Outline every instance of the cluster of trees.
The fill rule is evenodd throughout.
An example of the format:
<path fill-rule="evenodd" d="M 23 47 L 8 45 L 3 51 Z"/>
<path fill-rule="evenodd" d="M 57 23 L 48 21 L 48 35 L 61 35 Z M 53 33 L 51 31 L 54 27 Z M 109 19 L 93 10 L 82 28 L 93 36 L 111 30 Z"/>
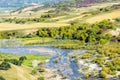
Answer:
<path fill-rule="evenodd" d="M 104 20 L 98 23 L 94 23 L 96 24 L 91 25 L 87 23 L 81 25 L 77 25 L 75 24 L 67 27 L 53 28 L 43 28 L 39 29 L 38 33 L 37 31 L 37 36 L 42 37 L 50 37 L 54 38 L 59 35 L 61 39 L 66 39 L 79 40 L 84 43 L 91 42 L 95 42 L 106 43 L 112 36 L 108 34 L 104 35 L 102 35 L 104 31 L 106 31 L 108 29 L 114 29 L 115 27 L 111 21 L 109 20 Z"/>
<path fill-rule="evenodd" d="M 9 38 L 10 36 L 13 37 L 18 37 L 18 36 L 23 38 L 23 37 L 25 38 L 37 36 L 42 37 L 48 37 L 55 38 L 64 39 L 62 40 L 66 39 L 79 40 L 83 43 L 94 42 L 94 43 L 97 42 L 103 44 L 107 42 L 107 41 L 111 39 L 112 36 L 109 34 L 103 35 L 104 31 L 106 31 L 108 29 L 114 29 L 115 27 L 113 23 L 109 20 L 104 20 L 98 23 L 93 24 L 93 25 L 86 23 L 80 25 L 76 24 L 71 25 L 71 26 L 56 28 L 40 28 L 36 33 L 25 35 L 27 36 L 21 35 L 17 32 L 16 31 L 10 32 L 9 31 L 5 32 L 0 32 L 0 38 Z"/>
<path fill-rule="evenodd" d="M 23 56 L 18 59 L 20 60 L 14 59 L 4 59 L 4 62 L 9 62 L 15 65 L 22 66 L 20 65 L 24 62 L 23 61 L 27 59 L 25 56 Z"/>
<path fill-rule="evenodd" d="M 23 61 L 27 59 L 25 56 L 23 56 L 18 59 L 20 60 L 14 59 L 4 59 L 4 60 L 0 65 L 0 70 L 7 70 L 11 68 L 11 65 L 8 63 L 11 63 L 15 65 L 22 66 L 20 65 L 24 62 Z"/>

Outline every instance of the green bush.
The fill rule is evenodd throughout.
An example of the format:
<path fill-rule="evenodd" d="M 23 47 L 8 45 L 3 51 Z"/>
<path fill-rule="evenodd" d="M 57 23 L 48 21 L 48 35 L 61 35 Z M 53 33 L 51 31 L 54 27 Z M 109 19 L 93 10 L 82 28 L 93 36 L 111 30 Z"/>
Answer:
<path fill-rule="evenodd" d="M 5 80 L 5 78 L 4 78 L 1 76 L 0 75 L 0 80 Z"/>
<path fill-rule="evenodd" d="M 21 66 L 22 63 L 23 62 L 16 59 L 10 59 L 10 62 L 15 65 Z"/>
<path fill-rule="evenodd" d="M 33 75 L 37 74 L 37 71 L 36 70 L 32 70 L 31 74 Z"/>
<path fill-rule="evenodd" d="M 92 57 L 93 56 L 89 53 L 85 54 L 80 58 L 84 59 L 88 59 Z"/>
<path fill-rule="evenodd" d="M 2 62 L 0 65 L 0 70 L 7 70 L 11 68 L 10 64 L 6 62 Z"/>
<path fill-rule="evenodd" d="M 105 71 L 101 71 L 100 74 L 101 77 L 103 78 L 107 78 L 108 76 L 108 75 Z"/>
<path fill-rule="evenodd" d="M 44 77 L 40 77 L 36 80 L 45 80 Z"/>
<path fill-rule="evenodd" d="M 27 57 L 25 56 L 21 56 L 19 59 L 19 61 L 23 61 L 27 59 Z"/>

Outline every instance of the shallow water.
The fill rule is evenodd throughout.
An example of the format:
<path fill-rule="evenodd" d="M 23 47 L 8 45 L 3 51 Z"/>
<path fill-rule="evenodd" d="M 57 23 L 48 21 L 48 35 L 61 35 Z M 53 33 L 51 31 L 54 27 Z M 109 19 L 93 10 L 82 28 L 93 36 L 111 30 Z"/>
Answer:
<path fill-rule="evenodd" d="M 74 60 L 72 60 L 67 56 L 69 53 L 70 55 L 73 50 L 69 50 L 56 48 L 49 47 L 37 46 L 21 46 L 19 47 L 0 47 L 0 52 L 7 53 L 16 54 L 14 55 L 19 55 L 34 54 L 46 56 L 51 56 L 51 57 L 50 61 L 46 63 L 45 67 L 47 68 L 51 68 L 56 70 L 55 73 L 62 75 L 63 75 L 69 79 L 70 80 L 76 80 L 81 77 L 83 78 L 83 75 L 81 74 L 77 71 L 78 69 L 77 65 L 75 64 Z M 55 60 L 58 60 L 58 63 L 55 63 Z M 80 52 L 85 52 L 82 50 L 80 50 Z"/>

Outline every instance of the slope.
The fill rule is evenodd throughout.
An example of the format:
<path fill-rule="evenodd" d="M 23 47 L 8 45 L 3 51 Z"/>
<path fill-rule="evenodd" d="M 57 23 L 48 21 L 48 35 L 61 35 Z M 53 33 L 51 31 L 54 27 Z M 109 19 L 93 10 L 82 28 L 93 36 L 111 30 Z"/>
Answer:
<path fill-rule="evenodd" d="M 32 70 L 33 69 L 26 67 L 28 66 L 20 66 L 12 65 L 11 63 L 11 67 L 13 67 L 9 70 L 3 71 L 5 70 L 1 71 L 3 70 L 0 70 L 0 76 L 2 76 L 7 80 L 35 80 L 38 78 L 30 74 Z"/>

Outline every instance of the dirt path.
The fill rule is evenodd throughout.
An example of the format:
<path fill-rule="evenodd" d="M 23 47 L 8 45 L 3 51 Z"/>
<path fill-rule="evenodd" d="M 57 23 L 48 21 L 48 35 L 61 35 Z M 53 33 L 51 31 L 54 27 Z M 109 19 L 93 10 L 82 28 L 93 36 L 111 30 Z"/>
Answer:
<path fill-rule="evenodd" d="M 117 10 L 110 13 L 107 13 L 96 16 L 92 17 L 87 19 L 86 22 L 92 23 L 101 21 L 105 19 L 111 19 L 111 20 L 115 18 L 120 17 L 120 10 Z"/>

